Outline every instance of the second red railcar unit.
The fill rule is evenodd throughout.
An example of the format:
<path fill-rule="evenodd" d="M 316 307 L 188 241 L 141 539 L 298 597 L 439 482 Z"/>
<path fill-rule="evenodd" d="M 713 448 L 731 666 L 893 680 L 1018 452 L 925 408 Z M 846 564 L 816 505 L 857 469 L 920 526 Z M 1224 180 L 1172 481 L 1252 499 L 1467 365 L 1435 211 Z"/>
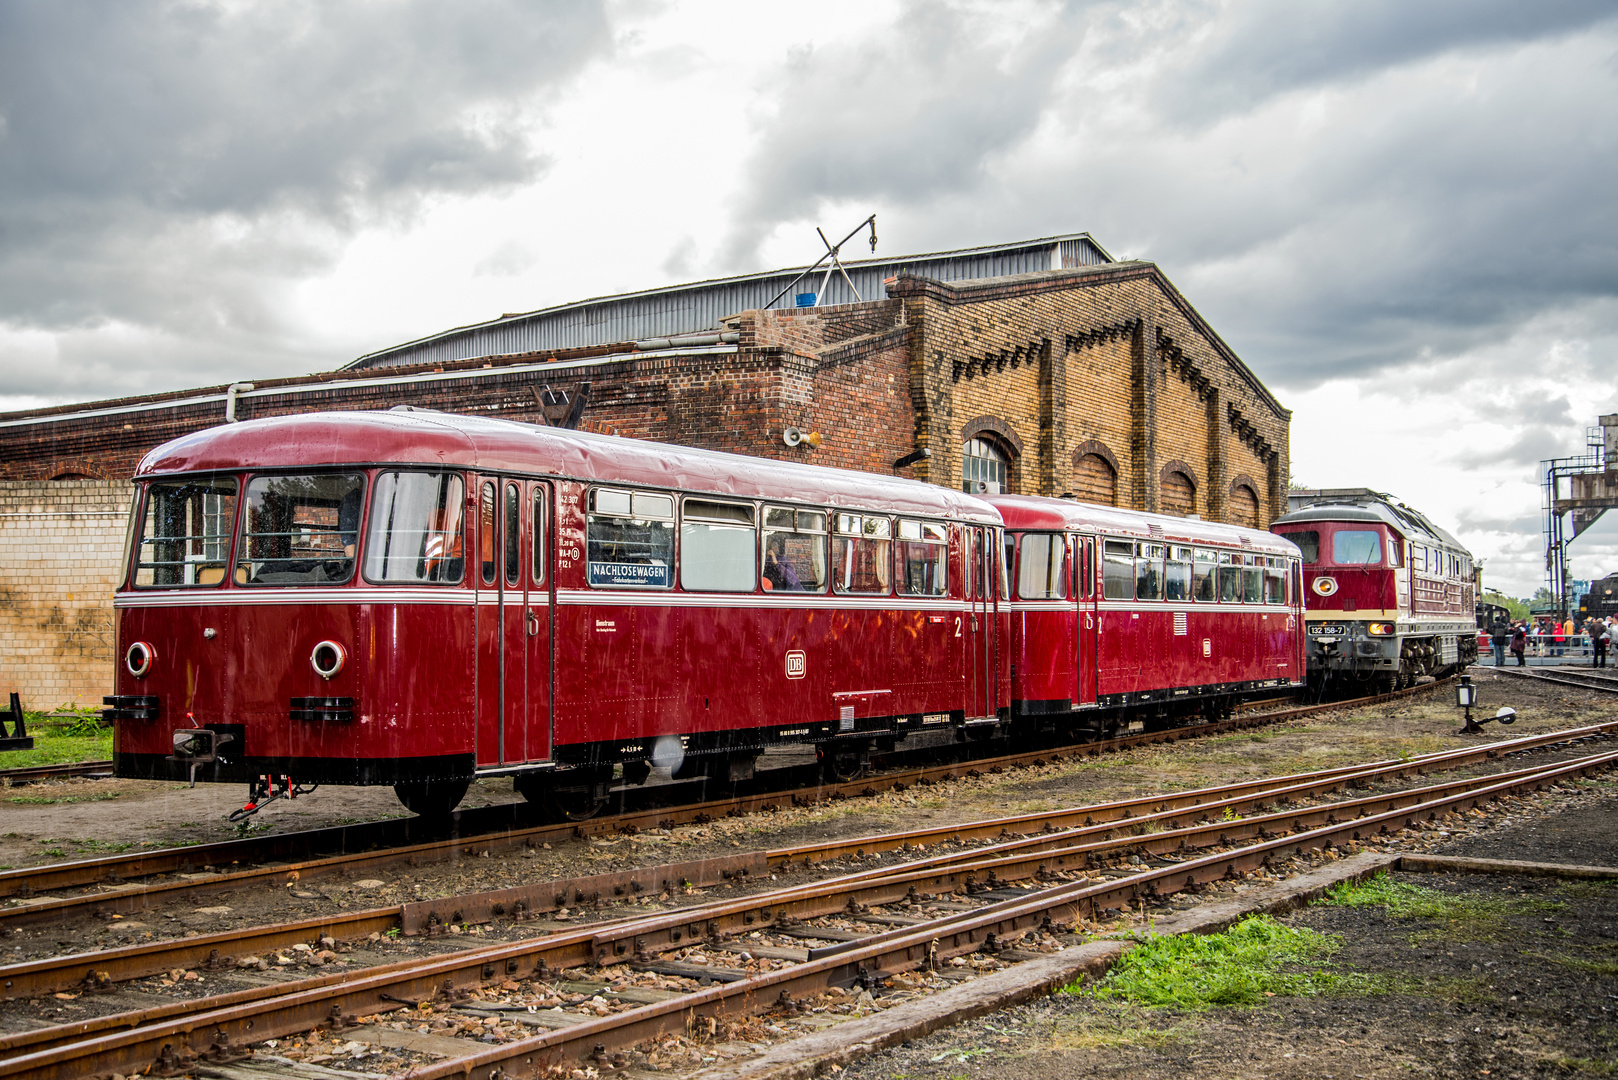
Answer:
<path fill-rule="evenodd" d="M 1008 495 L 987 495 L 1005 523 L 1012 583 L 1010 641 L 1013 715 L 1059 727 L 1072 726 L 1098 734 L 1178 716 L 1225 713 L 1240 697 L 1265 688 L 1296 686 L 1304 682 L 1302 583 L 1297 546 L 1271 533 L 1201 520 L 1141 513 L 1061 499 Z"/>

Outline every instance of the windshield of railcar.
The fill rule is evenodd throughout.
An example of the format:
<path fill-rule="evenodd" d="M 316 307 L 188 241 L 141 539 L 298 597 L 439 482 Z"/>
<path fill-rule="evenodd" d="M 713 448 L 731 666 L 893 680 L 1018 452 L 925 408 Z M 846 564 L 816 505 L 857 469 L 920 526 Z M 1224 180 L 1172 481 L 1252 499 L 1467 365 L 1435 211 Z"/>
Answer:
<path fill-rule="evenodd" d="M 234 574 L 236 583 L 244 586 L 325 585 L 346 583 L 353 577 L 364 490 L 364 475 L 346 472 L 255 476 L 246 486 L 242 539 Z"/>
<path fill-rule="evenodd" d="M 385 472 L 378 475 L 373 490 L 365 553 L 364 573 L 367 580 L 379 583 L 455 584 L 462 580 L 464 569 L 464 483 L 459 474 L 423 472 Z"/>
<path fill-rule="evenodd" d="M 1301 549 L 1303 563 L 1313 565 L 1319 561 L 1320 543 L 1320 534 L 1318 530 L 1300 530 L 1280 532 L 1285 538 L 1291 541 Z"/>
<path fill-rule="evenodd" d="M 1382 563 L 1381 534 L 1375 530 L 1353 529 L 1337 529 L 1332 535 L 1332 562 L 1337 565 L 1377 565 Z"/>
<path fill-rule="evenodd" d="M 237 479 L 227 477 L 155 481 L 149 486 L 137 535 L 138 539 L 133 583 L 137 587 L 209 587 L 221 584 L 226 575 L 239 491 Z"/>

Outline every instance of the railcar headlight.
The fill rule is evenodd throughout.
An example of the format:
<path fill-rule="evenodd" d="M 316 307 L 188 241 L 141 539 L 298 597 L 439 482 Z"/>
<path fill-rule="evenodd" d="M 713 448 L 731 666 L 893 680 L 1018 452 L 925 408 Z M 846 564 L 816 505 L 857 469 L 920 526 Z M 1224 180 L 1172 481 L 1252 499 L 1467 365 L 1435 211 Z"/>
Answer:
<path fill-rule="evenodd" d="M 329 680 L 336 676 L 343 668 L 346 661 L 346 650 L 336 641 L 326 640 L 317 644 L 311 652 L 310 661 L 314 671 L 324 679 Z"/>
<path fill-rule="evenodd" d="M 1367 631 L 1369 635 L 1376 636 L 1386 636 L 1393 635 L 1396 631 L 1396 626 L 1392 623 L 1380 623 L 1375 622 L 1367 624 Z"/>
<path fill-rule="evenodd" d="M 131 644 L 126 650 L 124 660 L 126 668 L 134 678 L 143 678 L 148 674 L 155 659 L 155 651 L 152 645 L 143 641 L 138 641 Z"/>

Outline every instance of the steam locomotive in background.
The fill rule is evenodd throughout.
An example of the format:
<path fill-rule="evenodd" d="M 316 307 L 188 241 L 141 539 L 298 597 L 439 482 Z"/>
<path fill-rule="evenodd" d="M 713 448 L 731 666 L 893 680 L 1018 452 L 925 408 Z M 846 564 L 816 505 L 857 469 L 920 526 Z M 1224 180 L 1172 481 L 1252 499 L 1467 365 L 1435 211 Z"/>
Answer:
<path fill-rule="evenodd" d="M 1423 515 L 1381 493 L 1357 488 L 1292 492 L 1289 512 L 1272 523 L 1272 531 L 1296 543 L 1302 552 L 1306 606 L 1308 666 L 1312 678 L 1327 682 L 1365 683 L 1381 693 L 1409 685 L 1423 675 L 1444 676 L 1477 661 L 1476 579 L 1470 551 Z"/>

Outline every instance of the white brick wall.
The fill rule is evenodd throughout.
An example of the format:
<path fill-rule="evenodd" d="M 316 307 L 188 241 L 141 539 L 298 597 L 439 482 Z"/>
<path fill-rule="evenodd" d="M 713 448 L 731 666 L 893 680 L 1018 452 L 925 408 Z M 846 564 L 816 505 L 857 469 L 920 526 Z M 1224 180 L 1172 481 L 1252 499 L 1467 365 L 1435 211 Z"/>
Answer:
<path fill-rule="evenodd" d="M 65 704 L 98 706 L 112 687 L 113 641 L 112 595 L 117 583 L 133 486 L 127 481 L 87 480 L 0 482 L 0 703 L 12 691 L 19 692 L 26 709 L 50 710 Z"/>

